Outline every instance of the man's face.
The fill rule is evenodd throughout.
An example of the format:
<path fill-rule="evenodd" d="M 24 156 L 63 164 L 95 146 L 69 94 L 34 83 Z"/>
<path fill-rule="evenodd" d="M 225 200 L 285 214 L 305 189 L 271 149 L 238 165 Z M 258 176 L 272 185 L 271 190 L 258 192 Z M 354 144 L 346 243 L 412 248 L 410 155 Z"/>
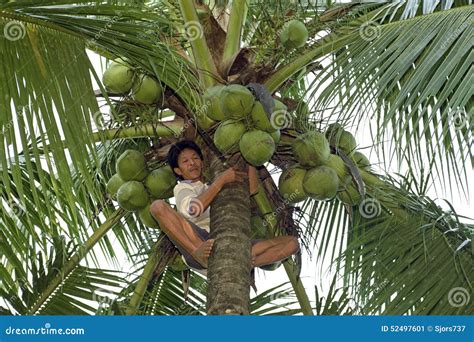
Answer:
<path fill-rule="evenodd" d="M 178 168 L 174 168 L 174 171 L 184 179 L 187 180 L 191 180 L 195 181 L 200 179 L 202 174 L 203 162 L 197 152 L 192 149 L 186 148 L 178 155 Z"/>

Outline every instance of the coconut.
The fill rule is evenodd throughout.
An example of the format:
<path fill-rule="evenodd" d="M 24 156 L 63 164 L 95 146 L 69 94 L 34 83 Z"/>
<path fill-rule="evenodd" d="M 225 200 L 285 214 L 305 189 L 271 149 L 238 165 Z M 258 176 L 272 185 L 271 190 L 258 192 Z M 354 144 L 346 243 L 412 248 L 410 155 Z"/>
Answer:
<path fill-rule="evenodd" d="M 280 129 L 288 127 L 291 123 L 291 118 L 290 120 L 289 114 L 287 110 L 287 106 L 283 103 L 278 100 L 274 100 L 275 107 L 273 112 L 272 115 L 271 120 L 270 118 L 273 127 Z"/>
<path fill-rule="evenodd" d="M 281 134 L 280 130 L 276 130 L 276 131 L 270 133 L 270 135 L 272 138 L 276 146 L 278 144 L 280 140 Z"/>
<path fill-rule="evenodd" d="M 158 223 L 153 216 L 150 211 L 151 202 L 146 207 L 139 211 L 139 217 L 142 223 L 147 227 L 159 229 L 160 227 Z"/>
<path fill-rule="evenodd" d="M 342 159 L 342 158 L 337 155 L 333 154 L 330 154 L 328 159 L 325 165 L 333 169 L 337 174 L 340 182 L 344 182 L 349 174 L 347 167 Z"/>
<path fill-rule="evenodd" d="M 165 199 L 173 197 L 173 189 L 177 182 L 177 180 L 174 174 L 171 169 L 171 167 L 167 165 L 154 170 L 147 176 L 144 183 L 146 188 L 153 198 L 158 199 Z"/>
<path fill-rule="evenodd" d="M 251 216 L 250 222 L 251 224 L 251 233 L 252 231 L 251 239 L 265 239 L 267 236 L 267 230 L 264 219 L 262 217 L 258 216 Z"/>
<path fill-rule="evenodd" d="M 238 151 L 239 146 L 239 142 L 246 129 L 245 125 L 241 121 L 233 120 L 228 120 L 221 122 L 214 134 L 213 140 L 216 147 L 223 153 L 234 153 Z"/>
<path fill-rule="evenodd" d="M 340 131 L 333 132 L 330 136 L 329 140 L 331 145 L 336 147 L 344 152 L 345 154 L 350 155 L 355 151 L 356 147 L 356 141 L 352 134 L 346 130 L 342 130 L 342 132 Z"/>
<path fill-rule="evenodd" d="M 266 271 L 273 271 L 279 268 L 282 264 L 281 262 L 277 262 L 275 263 L 264 265 L 258 267 Z"/>
<path fill-rule="evenodd" d="M 271 135 L 266 132 L 259 130 L 251 130 L 245 133 L 244 133 L 240 140 L 239 145 L 240 151 L 245 160 L 251 164 L 255 166 L 260 166 L 269 160 L 273 154 L 275 150 L 275 144 Z"/>
<path fill-rule="evenodd" d="M 352 158 L 355 163 L 360 167 L 366 169 L 370 167 L 370 162 L 366 156 L 362 153 L 358 151 L 356 151 L 352 154 Z"/>
<path fill-rule="evenodd" d="M 328 125 L 326 130 L 325 135 L 328 140 L 332 139 L 334 136 L 337 139 L 344 130 L 342 125 L 338 123 L 333 123 L 329 125 Z"/>
<path fill-rule="evenodd" d="M 120 176 L 116 173 L 111 177 L 107 183 L 106 188 L 107 191 L 112 198 L 116 199 L 116 196 L 117 192 L 121 185 L 122 185 L 126 182 L 124 180 L 120 178 Z"/>
<path fill-rule="evenodd" d="M 273 127 L 270 121 L 270 119 L 268 115 L 265 111 L 263 105 L 258 101 L 256 101 L 253 106 L 251 113 L 252 120 L 255 126 L 255 128 L 264 131 L 269 132 L 269 133 L 275 130 L 275 127 Z"/>
<path fill-rule="evenodd" d="M 102 81 L 106 89 L 114 93 L 127 93 L 132 87 L 133 83 L 134 73 L 132 69 L 125 65 L 118 63 L 112 63 L 106 70 L 103 75 Z"/>
<path fill-rule="evenodd" d="M 272 114 L 269 116 L 265 111 L 262 104 L 258 101 L 256 101 L 252 109 L 251 114 L 252 120 L 255 126 L 255 128 L 271 133 L 278 129 L 288 125 L 288 118 L 287 107 L 281 102 L 277 100 L 274 100 L 274 108 Z"/>
<path fill-rule="evenodd" d="M 299 162 L 303 166 L 317 166 L 325 164 L 329 157 L 330 151 L 329 143 L 323 134 L 315 131 L 309 131 L 306 133 L 298 136 L 293 142 L 292 147 L 294 153 Z"/>
<path fill-rule="evenodd" d="M 209 129 L 211 127 L 217 123 L 202 112 L 196 114 L 196 120 L 198 124 L 199 127 L 205 130 Z"/>
<path fill-rule="evenodd" d="M 348 184 L 350 185 L 345 186 L 343 191 L 341 191 L 337 194 L 337 198 L 342 202 L 349 205 L 353 206 L 359 204 L 361 201 L 361 196 L 357 189 L 353 184 Z"/>
<path fill-rule="evenodd" d="M 218 85 L 209 88 L 205 91 L 204 95 L 204 99 L 206 106 L 206 113 L 211 120 L 221 121 L 227 119 L 222 109 L 220 102 L 220 94 L 224 86 L 222 85 Z"/>
<path fill-rule="evenodd" d="M 137 211 L 142 209 L 146 207 L 149 202 L 149 197 L 144 186 L 141 182 L 135 181 L 128 181 L 123 184 L 118 190 L 117 195 L 117 200 L 120 207 L 128 211 Z"/>
<path fill-rule="evenodd" d="M 223 88 L 220 93 L 220 102 L 222 110 L 225 114 L 227 118 L 233 119 L 237 119 L 242 118 L 246 116 L 251 112 L 254 102 L 254 97 L 250 90 L 245 87 L 241 85 L 233 84 L 235 85 L 230 85 Z"/>
<path fill-rule="evenodd" d="M 141 181 L 146 178 L 148 174 L 148 170 L 146 164 L 145 158 L 142 153 L 138 151 L 129 149 L 122 153 L 122 154 L 118 159 L 116 163 L 116 169 L 118 174 L 124 181 L 128 181 L 133 180 Z"/>
<path fill-rule="evenodd" d="M 145 75 L 139 76 L 133 87 L 133 92 L 132 92 L 134 100 L 140 102 L 144 104 L 152 104 L 156 102 L 162 95 L 163 91 L 162 86 L 154 79 Z"/>
<path fill-rule="evenodd" d="M 331 168 L 323 165 L 312 169 L 308 170 L 304 178 L 303 182 L 303 186 L 305 191 L 309 196 L 313 198 L 321 201 L 331 199 L 336 196 L 338 189 L 339 185 L 339 181 L 337 173 Z"/>
<path fill-rule="evenodd" d="M 303 182 L 305 175 L 307 171 L 302 168 L 297 166 L 293 166 L 283 171 L 279 179 L 279 184 L 278 188 L 281 195 L 291 203 L 296 203 L 305 200 L 307 196 L 303 186 Z"/>
<path fill-rule="evenodd" d="M 284 47 L 288 49 L 297 48 L 304 46 L 308 38 L 308 31 L 304 24 L 298 20 L 292 20 L 286 23 L 280 33 L 280 41 Z"/>

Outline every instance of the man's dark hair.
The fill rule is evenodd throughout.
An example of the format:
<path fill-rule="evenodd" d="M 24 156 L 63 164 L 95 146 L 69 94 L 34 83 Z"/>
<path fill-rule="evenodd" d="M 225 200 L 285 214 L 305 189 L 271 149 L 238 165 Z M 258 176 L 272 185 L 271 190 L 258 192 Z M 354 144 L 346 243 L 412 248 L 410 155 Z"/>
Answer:
<path fill-rule="evenodd" d="M 178 157 L 181 152 L 186 148 L 194 150 L 199 156 L 203 161 L 203 155 L 201 150 L 195 142 L 191 140 L 183 140 L 172 145 L 168 152 L 167 159 L 169 165 L 173 171 L 173 172 L 178 179 L 182 179 L 182 177 L 175 173 L 174 168 L 178 168 Z"/>

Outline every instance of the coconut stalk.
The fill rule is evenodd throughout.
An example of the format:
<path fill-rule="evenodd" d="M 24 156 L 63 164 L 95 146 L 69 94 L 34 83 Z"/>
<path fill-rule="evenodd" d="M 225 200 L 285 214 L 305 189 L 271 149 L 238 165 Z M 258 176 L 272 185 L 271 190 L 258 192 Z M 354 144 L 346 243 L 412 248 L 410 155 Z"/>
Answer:
<path fill-rule="evenodd" d="M 137 284 L 131 299 L 128 306 L 126 310 L 126 315 L 136 315 L 137 312 L 142 301 L 148 285 L 154 274 L 154 270 L 155 270 L 159 262 L 159 253 L 158 253 L 161 240 L 158 240 L 149 256 L 143 272 Z"/>
<path fill-rule="evenodd" d="M 292 285 L 304 315 L 313 315 L 313 311 L 307 294 L 303 285 L 296 272 L 293 260 L 289 259 L 283 263 L 285 270 Z M 277 224 L 276 215 L 273 215 L 274 209 L 272 204 L 266 195 L 263 185 L 259 183 L 258 191 L 253 197 L 260 212 L 268 224 L 274 234 L 277 232 Z"/>
<path fill-rule="evenodd" d="M 185 21 L 184 27 L 187 33 L 188 39 L 191 45 L 196 66 L 199 71 L 201 79 L 206 87 L 210 87 L 216 83 L 215 79 L 218 77 L 217 67 L 214 62 L 205 38 L 204 29 L 199 20 L 195 7 L 194 0 L 181 0 L 179 1 L 182 14 Z"/>
<path fill-rule="evenodd" d="M 70 274 L 79 264 L 80 262 L 95 245 L 99 241 L 100 241 L 107 232 L 114 227 L 115 224 L 119 222 L 121 218 L 125 215 L 125 211 L 122 209 L 118 209 L 104 222 L 67 262 L 43 292 L 38 300 L 28 312 L 28 315 L 35 315 L 48 299 L 58 288 Z"/>
<path fill-rule="evenodd" d="M 223 65 L 227 65 L 234 56 L 239 51 L 243 26 L 246 18 L 248 7 L 247 0 L 234 0 L 232 4 L 229 23 L 226 37 L 222 59 Z"/>

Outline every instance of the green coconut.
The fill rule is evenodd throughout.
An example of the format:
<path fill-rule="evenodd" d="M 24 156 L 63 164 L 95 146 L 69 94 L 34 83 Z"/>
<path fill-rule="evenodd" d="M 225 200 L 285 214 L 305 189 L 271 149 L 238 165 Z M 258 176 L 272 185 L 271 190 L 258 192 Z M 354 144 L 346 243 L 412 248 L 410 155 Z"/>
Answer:
<path fill-rule="evenodd" d="M 222 121 L 226 119 L 226 116 L 223 111 L 221 106 L 220 99 L 220 94 L 224 86 L 222 85 L 218 85 L 209 88 L 205 91 L 204 95 L 204 99 L 206 106 L 206 113 L 210 119 L 218 121 Z"/>
<path fill-rule="evenodd" d="M 259 130 L 250 130 L 242 135 L 239 144 L 240 151 L 245 160 L 251 164 L 255 166 L 260 166 L 269 160 L 273 154 L 275 150 L 275 144 L 273 139 L 269 133 Z"/>
<path fill-rule="evenodd" d="M 120 63 L 112 63 L 106 70 L 103 75 L 102 81 L 106 89 L 114 93 L 120 93 L 120 94 L 129 92 L 133 85 L 134 73 L 132 69 L 125 65 Z"/>
<path fill-rule="evenodd" d="M 233 120 L 228 120 L 221 122 L 214 134 L 213 140 L 216 147 L 223 153 L 234 153 L 238 151 L 239 147 L 239 142 L 246 129 L 245 125 L 241 121 Z"/>
<path fill-rule="evenodd" d="M 288 49 L 297 48 L 304 46 L 308 38 L 308 31 L 303 22 L 296 20 L 291 20 L 285 24 L 283 28 L 280 33 L 280 41 L 284 47 Z"/>
<path fill-rule="evenodd" d="M 139 216 L 140 220 L 146 227 L 159 229 L 160 227 L 158 223 L 152 215 L 150 211 L 151 202 L 147 206 L 139 211 Z"/>
<path fill-rule="evenodd" d="M 338 192 L 337 197 L 340 201 L 344 203 L 352 206 L 357 205 L 361 202 L 361 196 L 357 189 L 353 184 L 348 184 L 350 185 L 345 186 L 343 191 Z"/>
<path fill-rule="evenodd" d="M 198 124 L 199 127 L 205 130 L 209 129 L 211 127 L 216 124 L 216 121 L 213 120 L 203 113 L 198 113 L 196 116 L 196 120 Z"/>
<path fill-rule="evenodd" d="M 276 146 L 278 144 L 280 140 L 281 134 L 280 130 L 278 130 L 271 132 L 270 135 L 272 138 Z"/>
<path fill-rule="evenodd" d="M 340 156 L 334 154 L 330 154 L 328 159 L 325 165 L 333 169 L 337 174 L 340 181 L 342 182 L 346 179 L 349 174 L 347 167 L 344 162 Z"/>
<path fill-rule="evenodd" d="M 134 100 L 144 104 L 152 104 L 156 102 L 162 96 L 163 92 L 162 86 L 154 79 L 145 75 L 141 75 L 143 76 L 138 77 L 136 81 L 133 86 L 132 96 Z"/>
<path fill-rule="evenodd" d="M 331 145 L 336 147 L 344 152 L 345 154 L 350 155 L 355 151 L 357 145 L 354 136 L 349 132 L 345 130 L 341 131 L 337 131 L 330 136 L 329 140 Z"/>
<path fill-rule="evenodd" d="M 173 197 L 173 189 L 177 182 L 176 178 L 170 167 L 166 165 L 150 172 L 150 173 L 145 179 L 144 183 L 146 188 L 153 198 L 158 199 L 165 199 Z"/>
<path fill-rule="evenodd" d="M 266 271 L 273 271 L 279 268 L 282 264 L 281 262 L 277 262 L 275 263 L 264 265 L 258 267 Z"/>
<path fill-rule="evenodd" d="M 303 182 L 303 186 L 306 193 L 311 197 L 317 200 L 321 201 L 331 199 L 336 196 L 338 189 L 339 185 L 339 181 L 337 173 L 331 168 L 323 165 L 312 169 L 308 170 L 304 178 Z"/>
<path fill-rule="evenodd" d="M 255 101 L 251 113 L 251 117 L 254 124 L 255 128 L 264 131 L 269 132 L 269 133 L 275 130 L 270 121 L 270 119 L 268 115 L 265 111 L 263 106 L 259 101 Z"/>
<path fill-rule="evenodd" d="M 263 239 L 267 238 L 267 230 L 264 219 L 260 216 L 251 216 L 250 223 L 251 221 L 251 239 Z"/>
<path fill-rule="evenodd" d="M 146 207 L 149 202 L 149 197 L 147 192 L 144 186 L 141 182 L 135 181 L 128 181 L 123 184 L 118 190 L 117 195 L 117 200 L 120 207 L 128 211 L 138 211 Z"/>
<path fill-rule="evenodd" d="M 116 169 L 119 176 L 125 181 L 135 180 L 140 181 L 144 180 L 148 174 L 148 171 L 145 158 L 142 153 L 138 151 L 129 149 L 122 153 L 122 154 L 118 159 L 116 163 Z"/>
<path fill-rule="evenodd" d="M 303 186 L 303 181 L 307 170 L 297 166 L 293 166 L 283 171 L 279 179 L 279 186 L 278 184 L 279 191 L 283 197 L 291 203 L 296 203 L 305 200 L 307 196 Z"/>
<path fill-rule="evenodd" d="M 328 140 L 330 140 L 334 138 L 337 139 L 341 136 L 340 135 L 344 130 L 343 126 L 341 124 L 337 123 L 333 123 L 329 125 L 328 125 L 325 132 L 325 135 Z"/>
<path fill-rule="evenodd" d="M 222 110 L 225 114 L 227 118 L 232 119 L 239 119 L 247 116 L 251 111 L 255 100 L 253 95 L 250 90 L 245 87 L 241 85 L 234 84 L 234 85 L 225 86 L 220 93 L 220 102 Z"/>
<path fill-rule="evenodd" d="M 106 189 L 108 193 L 112 198 L 116 199 L 117 192 L 118 190 L 125 182 L 117 173 L 111 177 L 107 183 L 106 188 Z"/>
<path fill-rule="evenodd" d="M 352 154 L 352 158 L 355 163 L 360 167 L 366 169 L 370 167 L 370 162 L 368 158 L 362 153 L 358 151 L 356 151 Z"/>
<path fill-rule="evenodd" d="M 278 129 L 288 126 L 289 120 L 287 111 L 287 107 L 281 102 L 277 100 L 274 100 L 274 107 L 273 112 L 268 116 L 264 109 L 262 104 L 258 101 L 256 101 L 252 109 L 251 114 L 252 120 L 254 124 L 255 128 L 271 133 Z"/>
<path fill-rule="evenodd" d="M 329 144 L 327 140 L 323 134 L 315 131 L 308 131 L 308 132 L 298 136 L 293 142 L 292 147 L 294 154 L 302 166 L 307 166 L 312 167 L 322 165 L 326 163 L 329 157 L 330 153 L 330 149 Z"/>

